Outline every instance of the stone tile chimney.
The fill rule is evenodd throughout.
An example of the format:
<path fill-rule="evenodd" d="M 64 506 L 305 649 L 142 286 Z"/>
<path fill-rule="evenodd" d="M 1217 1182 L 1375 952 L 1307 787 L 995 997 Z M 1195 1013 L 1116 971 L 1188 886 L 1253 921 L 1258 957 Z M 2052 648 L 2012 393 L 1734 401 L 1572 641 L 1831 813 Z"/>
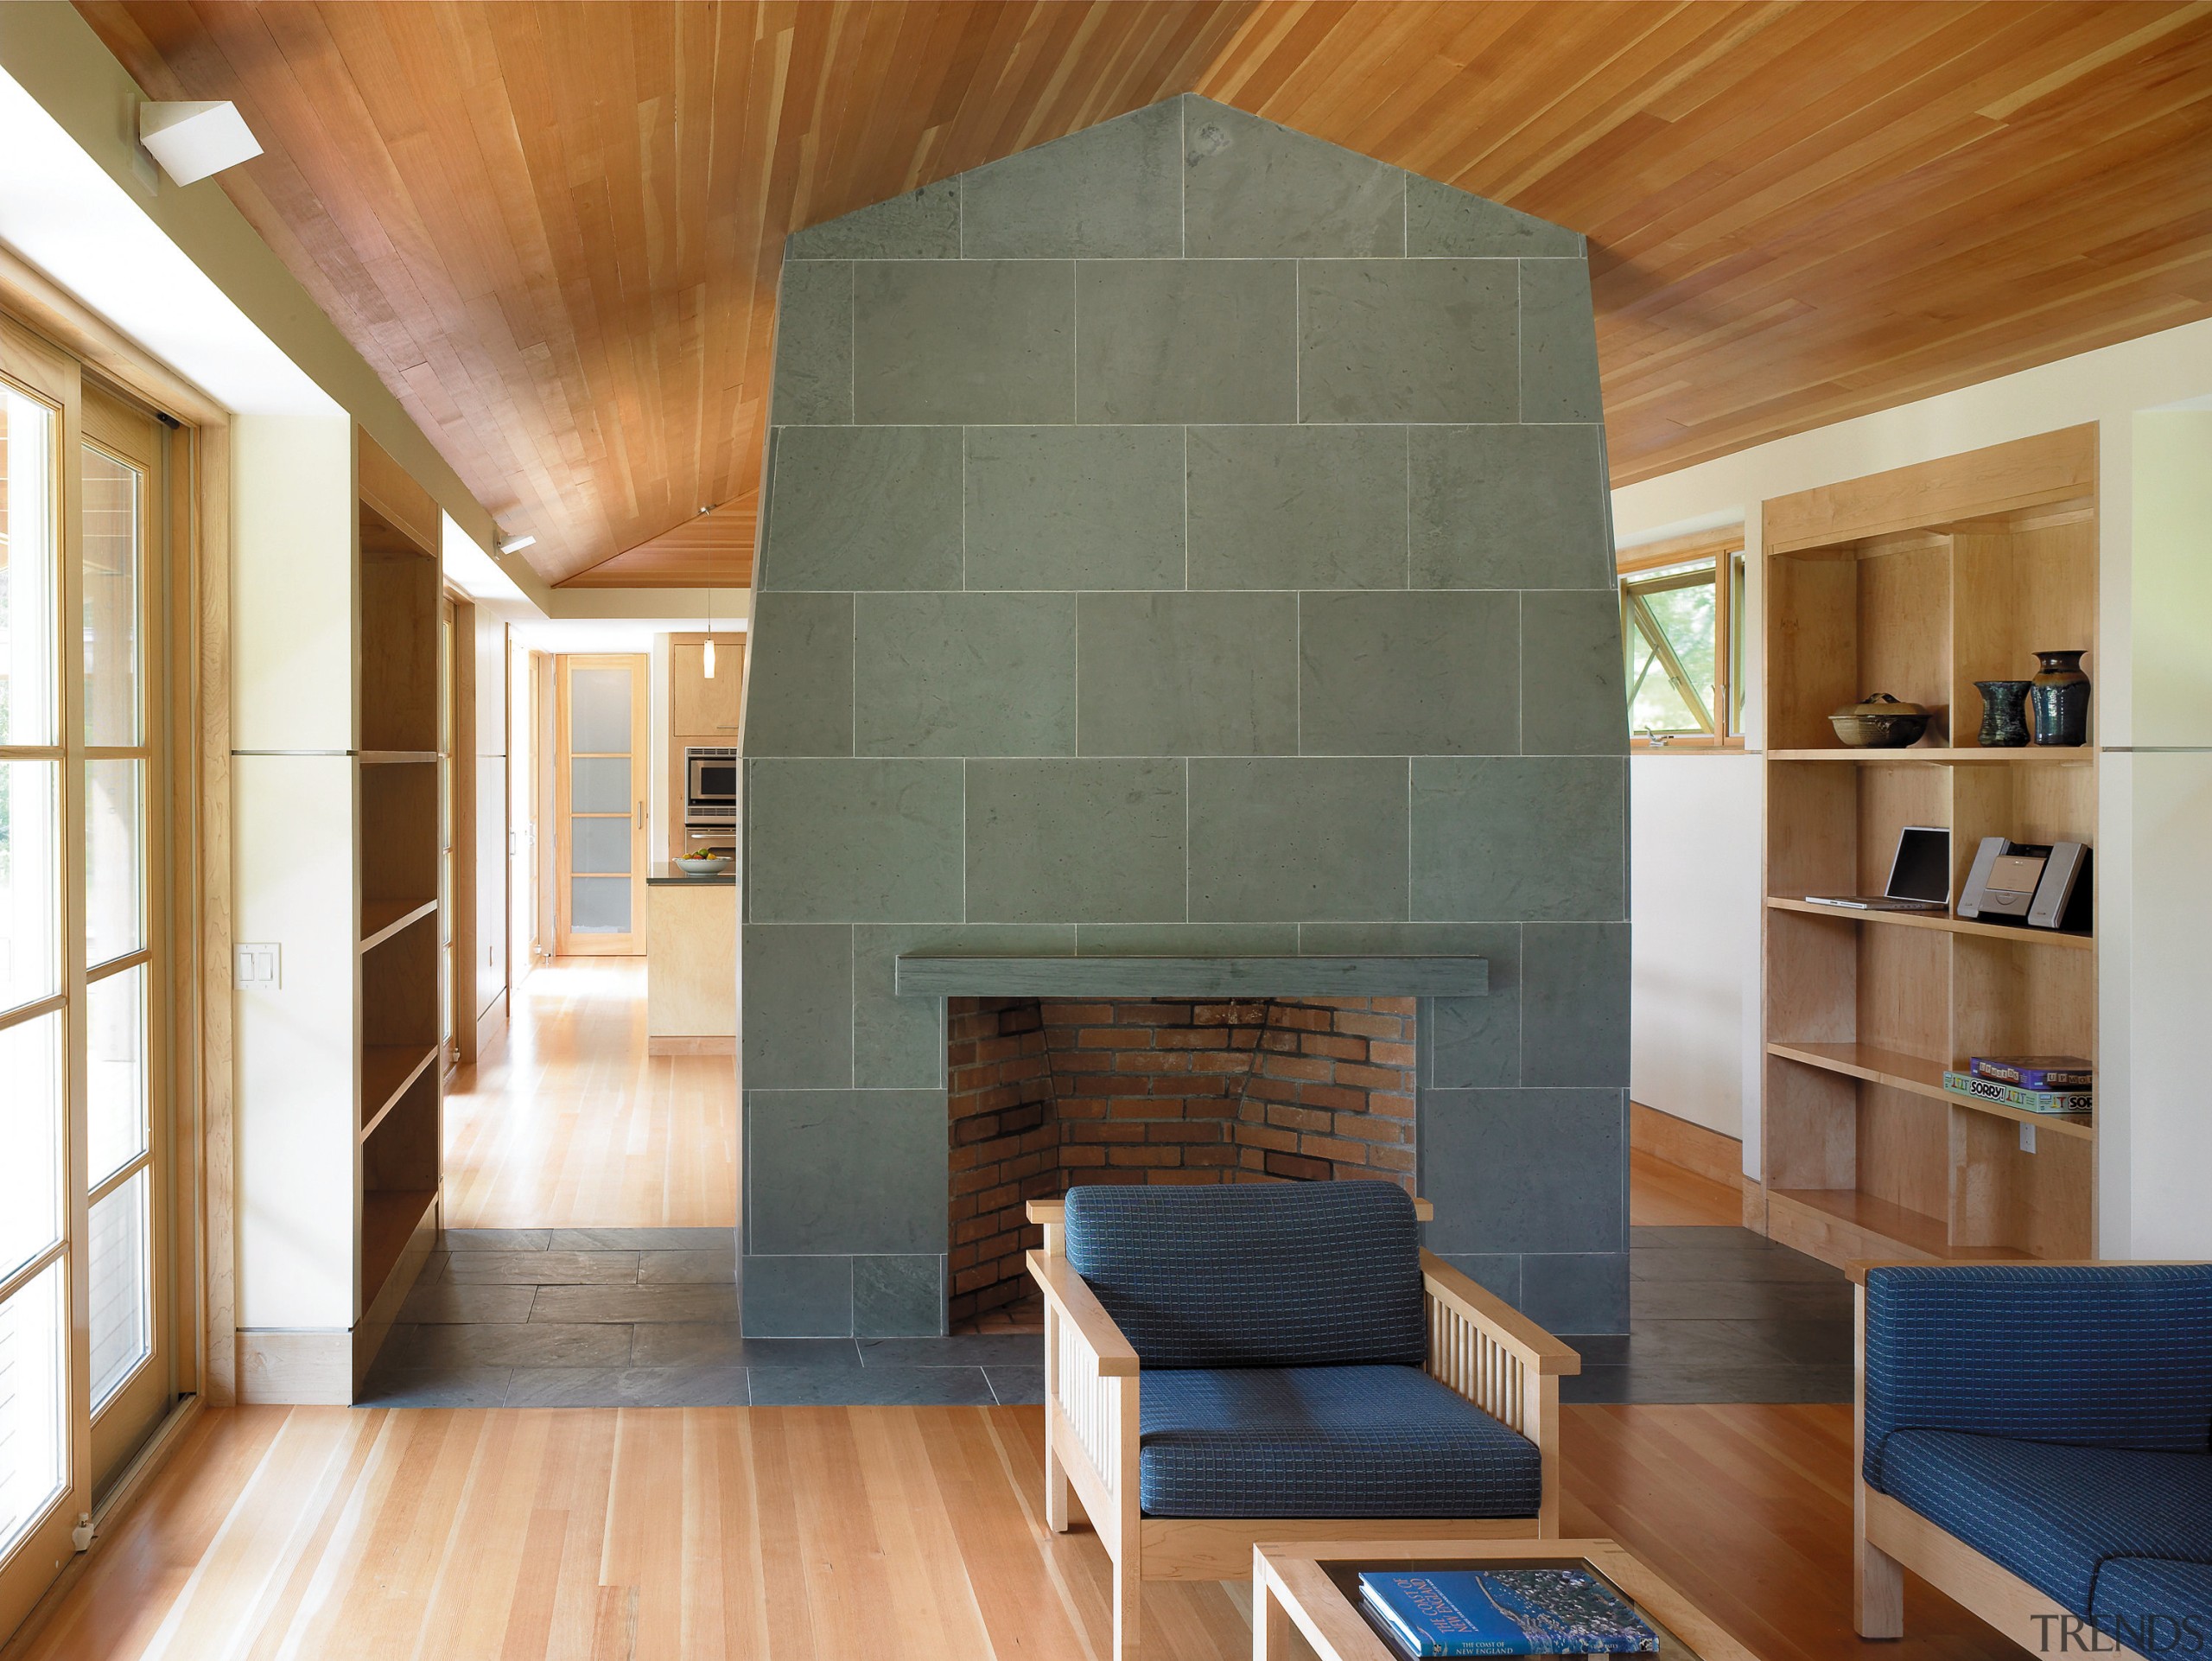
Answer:
<path fill-rule="evenodd" d="M 955 1238 L 963 1146 L 1042 1153 L 1049 1105 L 1061 1181 L 1147 1168 L 1307 1175 L 1323 1142 L 1358 1143 L 1369 1171 L 1406 1175 L 1438 1208 L 1427 1242 L 1558 1332 L 1625 1330 L 1628 979 L 1625 721 L 1592 319 L 1582 239 L 1566 230 L 1192 96 L 1165 103 L 793 235 L 786 249 L 747 678 L 741 971 L 744 1321 L 755 1334 L 936 1333 L 963 1292 L 955 1255 L 1007 1231 Z M 960 1142 L 944 999 L 896 996 L 895 959 L 915 951 L 996 954 L 1477 954 L 1490 961 L 1488 996 L 1421 998 L 1404 1074 L 1415 1106 L 1411 1143 L 1338 1135 L 1337 1108 L 1264 1093 L 1332 1083 L 1262 1070 L 1236 1114 L 1157 1114 L 1138 1140 L 1075 1135 L 1092 1096 L 1056 1039 L 1088 1023 L 1040 1009 L 1046 1081 L 980 1142 Z M 1143 1029 L 1197 1033 L 1168 1007 Z"/>

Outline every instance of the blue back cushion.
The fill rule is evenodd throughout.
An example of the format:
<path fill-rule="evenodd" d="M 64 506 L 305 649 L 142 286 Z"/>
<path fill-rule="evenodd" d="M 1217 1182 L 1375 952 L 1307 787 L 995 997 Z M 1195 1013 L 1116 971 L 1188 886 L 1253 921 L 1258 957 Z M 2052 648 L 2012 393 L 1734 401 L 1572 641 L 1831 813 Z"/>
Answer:
<path fill-rule="evenodd" d="M 1416 1222 L 1409 1197 L 1387 1181 L 1351 1181 L 1192 1187 L 1080 1186 L 1066 1194 L 1065 1254 L 1149 1368 L 1274 1367 L 1422 1363 L 1426 1355 L 1425 1308 Z"/>
<path fill-rule="evenodd" d="M 2212 1265 L 2069 1267 L 1984 1264 L 1895 1267 L 1869 1270 L 1866 1283 L 1866 1473 L 1879 1489 L 1884 1443 L 1897 1429 L 1935 1429 L 2055 1444 L 2203 1454 L 2212 1449 Z"/>

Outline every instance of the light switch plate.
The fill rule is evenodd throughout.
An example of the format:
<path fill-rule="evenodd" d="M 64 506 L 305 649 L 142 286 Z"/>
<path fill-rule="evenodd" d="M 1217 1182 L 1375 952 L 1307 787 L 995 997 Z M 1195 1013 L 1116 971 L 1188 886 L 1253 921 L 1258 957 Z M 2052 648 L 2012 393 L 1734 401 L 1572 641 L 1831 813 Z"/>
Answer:
<path fill-rule="evenodd" d="M 2032 1155 L 2036 1152 L 2036 1127 L 2031 1123 L 2022 1123 L 2018 1126 L 2018 1145 L 2021 1152 Z"/>
<path fill-rule="evenodd" d="M 235 985 L 238 990 L 276 990 L 281 980 L 281 947 L 276 944 L 239 944 L 235 946 Z"/>

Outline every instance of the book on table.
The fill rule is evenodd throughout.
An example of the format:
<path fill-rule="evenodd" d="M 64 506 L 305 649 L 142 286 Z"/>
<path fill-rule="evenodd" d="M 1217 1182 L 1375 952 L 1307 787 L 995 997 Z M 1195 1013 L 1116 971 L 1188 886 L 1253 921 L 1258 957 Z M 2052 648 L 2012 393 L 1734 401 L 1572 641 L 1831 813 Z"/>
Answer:
<path fill-rule="evenodd" d="M 1656 1652 L 1657 1636 L 1627 1602 L 1585 1569 L 1548 1568 L 1503 1570 L 1363 1571 L 1358 1575 L 1363 1604 L 1407 1653 L 1418 1657 L 1599 1655 Z"/>

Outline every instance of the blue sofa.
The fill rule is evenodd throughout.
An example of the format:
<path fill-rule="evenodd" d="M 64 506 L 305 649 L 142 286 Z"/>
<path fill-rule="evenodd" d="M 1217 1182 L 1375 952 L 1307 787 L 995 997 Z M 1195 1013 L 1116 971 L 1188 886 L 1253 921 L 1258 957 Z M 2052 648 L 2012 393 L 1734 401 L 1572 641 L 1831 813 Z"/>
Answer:
<path fill-rule="evenodd" d="M 1557 1534 L 1557 1378 L 1580 1369 L 1571 1349 L 1419 1246 L 1417 1226 L 1427 1208 L 1388 1182 L 1357 1181 L 1198 1187 L 1086 1187 L 1028 1209 L 1045 1231 L 1045 1249 L 1028 1257 L 1046 1308 L 1046 1521 L 1056 1531 L 1068 1528 L 1072 1492 L 1115 1565 L 1115 1657 L 1135 1657 L 1142 1580 L 1242 1578 L 1260 1541 L 1395 1540 Z"/>
<path fill-rule="evenodd" d="M 1909 1568 L 2037 1653 L 2118 1648 L 2146 1656 L 2212 1653 L 2212 1264 L 1853 1264 L 1859 1319 L 1858 1625 L 1862 1637 L 1900 1636 L 1902 1569 Z"/>

